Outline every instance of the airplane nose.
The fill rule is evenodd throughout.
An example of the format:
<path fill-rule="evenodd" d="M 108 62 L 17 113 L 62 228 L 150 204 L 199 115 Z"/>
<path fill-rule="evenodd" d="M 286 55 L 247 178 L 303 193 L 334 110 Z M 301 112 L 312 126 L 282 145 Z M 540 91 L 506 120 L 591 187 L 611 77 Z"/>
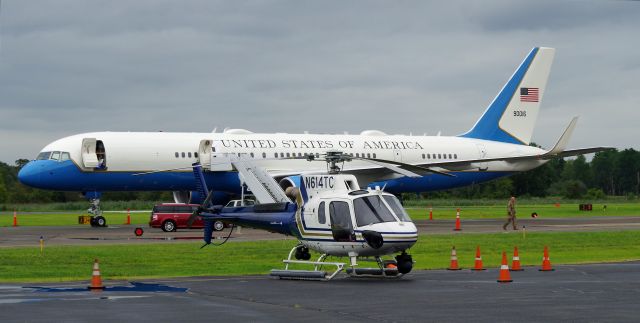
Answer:
<path fill-rule="evenodd" d="M 28 163 L 22 167 L 18 174 L 18 179 L 22 184 L 33 187 L 37 187 L 40 180 L 40 172 L 38 171 L 38 167 L 33 161 Z"/>

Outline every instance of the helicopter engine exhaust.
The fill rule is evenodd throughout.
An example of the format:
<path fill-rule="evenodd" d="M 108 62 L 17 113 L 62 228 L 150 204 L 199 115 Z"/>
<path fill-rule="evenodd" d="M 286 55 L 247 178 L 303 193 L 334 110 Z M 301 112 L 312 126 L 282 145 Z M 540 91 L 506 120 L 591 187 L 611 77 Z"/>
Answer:
<path fill-rule="evenodd" d="M 366 230 L 362 233 L 363 238 L 364 238 L 368 245 L 374 249 L 379 249 L 383 246 L 384 240 L 382 234 L 376 231 Z"/>

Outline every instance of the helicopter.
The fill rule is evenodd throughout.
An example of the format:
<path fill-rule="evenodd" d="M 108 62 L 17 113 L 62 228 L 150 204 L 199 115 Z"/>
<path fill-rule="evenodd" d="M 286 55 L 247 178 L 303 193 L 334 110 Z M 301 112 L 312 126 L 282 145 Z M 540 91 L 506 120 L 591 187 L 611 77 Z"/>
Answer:
<path fill-rule="evenodd" d="M 348 162 L 356 158 L 338 151 L 328 151 L 322 158 L 312 155 L 300 157 L 312 161 L 326 161 L 328 172 L 286 176 L 278 182 L 263 169 L 251 161 L 229 155 L 229 160 L 238 171 L 242 183 L 253 193 L 259 204 L 235 207 L 214 206 L 210 204 L 212 193 L 204 194 L 208 197 L 189 219 L 189 224 L 199 216 L 205 220 L 204 246 L 211 244 L 214 221 L 221 221 L 235 225 L 260 229 L 295 237 L 298 243 L 283 261 L 285 269 L 272 269 L 270 275 L 282 279 L 330 280 L 344 270 L 351 276 L 400 277 L 410 272 L 413 266 L 412 256 L 406 252 L 418 241 L 417 229 L 397 198 L 380 187 L 362 189 L 359 185 L 355 176 L 341 173 L 338 164 Z M 388 168 L 405 176 L 417 177 L 421 175 L 393 164 L 379 160 L 368 160 L 376 165 Z M 201 164 L 193 163 L 193 172 L 200 190 L 208 192 Z M 359 267 L 359 261 L 374 261 L 377 266 L 370 268 Z M 326 261 L 329 256 L 341 258 L 348 257 L 348 263 Z M 310 265 L 313 270 L 299 270 L 289 269 L 295 265 Z M 320 253 L 319 258 L 312 260 L 310 250 Z M 431 169 L 412 166 L 414 170 L 431 172 Z M 385 260 L 381 257 L 397 254 L 394 258 Z M 325 267 L 336 268 L 327 271 Z"/>

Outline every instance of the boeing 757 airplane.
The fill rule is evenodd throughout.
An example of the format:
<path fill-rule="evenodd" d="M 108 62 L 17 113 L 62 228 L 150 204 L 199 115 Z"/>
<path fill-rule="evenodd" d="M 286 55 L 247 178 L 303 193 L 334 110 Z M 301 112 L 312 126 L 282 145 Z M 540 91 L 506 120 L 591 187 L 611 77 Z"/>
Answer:
<path fill-rule="evenodd" d="M 422 136 L 388 135 L 380 131 L 368 130 L 356 135 L 256 133 L 241 129 L 230 129 L 220 133 L 114 132 L 85 133 L 62 138 L 49 144 L 30 162 L 20 170 L 19 179 L 22 183 L 37 188 L 65 191 L 79 191 L 91 196 L 103 191 L 173 191 L 176 203 L 197 202 L 201 200 L 190 167 L 193 162 L 200 162 L 204 166 L 207 186 L 216 192 L 217 203 L 222 203 L 241 191 L 240 179 L 229 158 L 248 158 L 262 167 L 277 180 L 289 175 L 326 172 L 325 163 L 311 162 L 293 157 L 319 156 L 330 151 L 338 151 L 357 158 L 343 165 L 343 173 L 354 174 L 363 185 L 384 187 L 385 191 L 393 193 L 430 191 L 457 187 L 483 182 L 536 168 L 554 157 L 564 157 L 595 152 L 607 149 L 601 147 L 570 150 L 565 149 L 578 118 L 572 120 L 554 147 L 549 150 L 529 146 L 555 52 L 554 48 L 534 47 L 472 128 L 466 133 L 456 136 Z M 412 171 L 423 170 L 419 176 L 405 176 L 384 166 L 390 165 Z M 140 173 L 148 173 L 143 176 L 133 176 Z"/>

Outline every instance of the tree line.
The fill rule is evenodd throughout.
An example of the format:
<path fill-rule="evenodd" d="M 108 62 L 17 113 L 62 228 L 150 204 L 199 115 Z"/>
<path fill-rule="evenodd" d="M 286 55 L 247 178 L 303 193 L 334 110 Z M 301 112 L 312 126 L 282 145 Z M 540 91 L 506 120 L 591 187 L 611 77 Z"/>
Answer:
<path fill-rule="evenodd" d="M 513 194 L 522 197 L 538 197 L 557 196 L 574 199 L 579 198 L 601 199 L 607 196 L 622 196 L 637 197 L 640 192 L 640 152 L 630 148 L 622 150 L 612 150 L 596 153 L 590 162 L 583 155 L 571 160 L 559 158 L 553 159 L 544 165 L 530 171 L 488 182 L 450 190 L 424 193 L 423 196 L 429 198 L 446 198 L 450 197 L 467 198 L 505 198 Z M 21 184 L 16 177 L 19 171 L 29 160 L 19 158 L 13 166 L 0 162 L 0 203 L 42 203 L 80 201 L 84 198 L 77 192 L 58 192 L 31 188 Z M 172 201 L 171 192 L 108 192 L 103 195 L 103 199 L 128 201 L 129 200 Z"/>

